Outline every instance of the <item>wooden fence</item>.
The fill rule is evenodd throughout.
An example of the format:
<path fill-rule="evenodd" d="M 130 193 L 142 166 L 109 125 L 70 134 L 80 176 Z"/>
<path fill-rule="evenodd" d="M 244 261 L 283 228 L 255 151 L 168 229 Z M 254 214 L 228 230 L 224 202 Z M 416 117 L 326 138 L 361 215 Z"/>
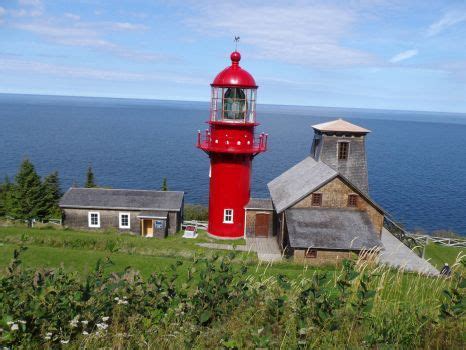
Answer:
<path fill-rule="evenodd" d="M 193 220 L 189 221 L 183 221 L 182 225 L 182 229 L 184 229 L 188 226 L 194 226 L 198 228 L 199 229 L 207 230 L 208 226 L 208 224 L 206 221 L 202 221 Z"/>
<path fill-rule="evenodd" d="M 439 237 L 423 234 L 418 234 L 412 233 L 404 229 L 392 220 L 386 217 L 385 216 L 384 223 L 384 227 L 404 244 L 414 251 L 419 255 L 423 255 L 423 250 L 418 248 L 424 248 L 428 243 L 433 243 L 445 246 L 454 247 L 466 247 L 466 238 L 449 238 Z"/>

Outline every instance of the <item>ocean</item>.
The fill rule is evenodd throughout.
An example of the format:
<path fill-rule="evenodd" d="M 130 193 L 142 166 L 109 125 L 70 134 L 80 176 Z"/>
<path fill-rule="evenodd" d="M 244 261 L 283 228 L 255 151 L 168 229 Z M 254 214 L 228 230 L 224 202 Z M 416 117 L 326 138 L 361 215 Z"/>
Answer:
<path fill-rule="evenodd" d="M 22 160 L 28 156 L 42 177 L 55 170 L 59 172 L 63 191 L 74 182 L 83 185 L 87 168 L 91 163 L 98 185 L 115 188 L 159 189 L 165 176 L 170 190 L 186 191 L 186 202 L 207 204 L 209 163 L 207 155 L 195 147 L 198 131 L 207 128 L 208 102 L 192 102 L 0 94 L 0 176 L 14 177 Z M 308 155 L 313 137 L 311 125 L 340 117 L 371 130 L 367 138 L 367 150 L 370 192 L 373 199 L 395 219 L 410 229 L 419 229 L 428 232 L 449 229 L 466 236 L 466 114 L 338 108 L 258 105 L 259 132 L 269 133 L 268 151 L 256 157 L 253 163 L 252 196 L 268 197 L 267 183 Z"/>

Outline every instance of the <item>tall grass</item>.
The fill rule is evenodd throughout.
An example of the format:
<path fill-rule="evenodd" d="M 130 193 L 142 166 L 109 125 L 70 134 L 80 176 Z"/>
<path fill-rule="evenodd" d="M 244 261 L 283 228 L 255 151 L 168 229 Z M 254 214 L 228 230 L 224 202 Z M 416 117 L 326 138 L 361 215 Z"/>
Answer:
<path fill-rule="evenodd" d="M 237 349 L 244 348 L 296 349 L 329 348 L 461 348 L 465 343 L 465 260 L 462 256 L 453 267 L 452 278 L 433 278 L 375 266 L 369 260 L 345 261 L 341 269 L 330 271 L 303 269 L 301 275 L 291 278 L 279 274 L 274 276 L 256 273 L 245 264 L 233 263 L 236 254 L 195 259 L 189 262 L 177 261 L 162 272 L 145 279 L 136 271 L 129 269 L 108 275 L 106 270 L 111 262 L 99 262 L 94 271 L 83 279 L 61 269 L 23 269 L 21 262 L 21 251 L 17 250 L 4 276 L 0 278 L 0 343 L 6 346 L 43 347 L 62 346 L 72 348 L 148 348 L 152 349 L 211 348 Z"/>

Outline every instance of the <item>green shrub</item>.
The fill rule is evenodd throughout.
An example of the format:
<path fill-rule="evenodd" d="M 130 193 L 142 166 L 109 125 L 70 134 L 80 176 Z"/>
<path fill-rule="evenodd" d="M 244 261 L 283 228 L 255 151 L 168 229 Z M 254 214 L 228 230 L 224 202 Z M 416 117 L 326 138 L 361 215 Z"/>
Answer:
<path fill-rule="evenodd" d="M 74 273 L 68 273 L 61 269 L 23 269 L 21 262 L 21 252 L 27 248 L 18 248 L 0 281 L 0 345 L 15 348 L 56 348 L 62 346 L 77 348 L 225 348 L 229 349 L 250 348 L 282 348 L 297 349 L 320 348 L 460 348 L 464 343 L 463 335 L 465 318 L 464 302 L 465 284 L 464 269 L 457 269 L 450 280 L 434 279 L 400 273 L 395 274 L 383 268 L 374 268 L 364 263 L 344 261 L 341 271 L 305 273 L 300 277 L 291 279 L 281 275 L 268 277 L 249 274 L 247 266 L 233 263 L 236 254 L 193 259 L 189 263 L 177 261 L 161 273 L 153 273 L 147 280 L 130 267 L 119 273 L 109 273 L 108 269 L 112 264 L 110 259 L 98 261 L 93 272 L 81 279 Z M 114 244 L 107 242 L 110 251 L 119 244 L 113 239 Z"/>
<path fill-rule="evenodd" d="M 206 221 L 208 220 L 208 208 L 202 205 L 186 204 L 184 207 L 184 220 L 191 221 L 189 220 Z"/>

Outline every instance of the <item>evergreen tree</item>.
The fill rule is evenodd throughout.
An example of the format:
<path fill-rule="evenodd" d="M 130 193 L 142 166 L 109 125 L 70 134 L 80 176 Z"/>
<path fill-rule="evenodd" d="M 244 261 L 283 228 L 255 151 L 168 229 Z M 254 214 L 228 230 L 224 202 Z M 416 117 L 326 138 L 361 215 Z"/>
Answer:
<path fill-rule="evenodd" d="M 166 177 L 164 178 L 163 179 L 161 190 L 164 191 L 168 191 L 167 179 Z"/>
<path fill-rule="evenodd" d="M 85 186 L 87 188 L 92 188 L 97 187 L 94 176 L 93 170 L 91 166 L 89 166 L 87 172 Z"/>
<path fill-rule="evenodd" d="M 43 191 L 44 195 L 42 208 L 44 211 L 46 218 L 60 218 L 61 214 L 59 206 L 59 202 L 61 195 L 58 172 L 56 171 L 46 177 L 43 182 Z"/>
<path fill-rule="evenodd" d="M 43 205 L 43 189 L 39 175 L 37 174 L 33 165 L 28 159 L 25 159 L 21 165 L 18 173 L 15 178 L 15 183 L 13 187 L 11 213 L 13 217 L 26 220 L 30 223 L 33 218 L 39 218 L 43 217 L 43 214 L 41 206 Z"/>
<path fill-rule="evenodd" d="M 7 177 L 6 175 L 5 180 L 1 185 L 0 183 L 0 217 L 8 215 L 11 207 L 11 195 L 12 183 L 11 185 L 8 175 Z"/>

